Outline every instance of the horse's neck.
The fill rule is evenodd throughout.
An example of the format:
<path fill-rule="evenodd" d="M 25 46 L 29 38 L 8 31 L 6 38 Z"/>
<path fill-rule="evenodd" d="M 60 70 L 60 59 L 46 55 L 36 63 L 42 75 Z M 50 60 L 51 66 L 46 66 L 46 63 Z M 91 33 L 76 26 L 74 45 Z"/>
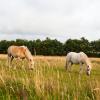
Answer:
<path fill-rule="evenodd" d="M 32 58 L 32 54 L 27 50 L 25 53 L 25 55 L 27 59 L 27 60 L 31 60 L 29 59 Z"/>
<path fill-rule="evenodd" d="M 91 63 L 88 57 L 86 60 L 86 65 L 90 67 L 91 67 Z"/>

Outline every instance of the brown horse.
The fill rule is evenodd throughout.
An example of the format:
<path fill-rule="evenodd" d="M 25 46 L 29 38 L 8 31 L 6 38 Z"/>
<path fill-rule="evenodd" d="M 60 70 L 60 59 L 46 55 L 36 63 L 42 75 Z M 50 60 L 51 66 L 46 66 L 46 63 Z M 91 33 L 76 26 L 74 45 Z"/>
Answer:
<path fill-rule="evenodd" d="M 28 60 L 29 64 L 29 68 L 32 69 L 33 69 L 34 65 L 34 63 L 32 55 L 28 48 L 25 46 L 15 46 L 13 45 L 9 47 L 7 51 L 8 55 L 8 63 L 10 68 L 10 65 L 13 59 L 16 58 L 24 59 L 25 58 Z"/>

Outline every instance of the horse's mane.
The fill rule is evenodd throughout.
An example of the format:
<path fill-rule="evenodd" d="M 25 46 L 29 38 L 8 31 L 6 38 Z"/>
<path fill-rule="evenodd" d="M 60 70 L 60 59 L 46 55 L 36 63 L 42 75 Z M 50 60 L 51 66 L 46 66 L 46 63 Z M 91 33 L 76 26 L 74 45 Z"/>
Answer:
<path fill-rule="evenodd" d="M 28 60 L 33 57 L 32 56 L 32 55 L 29 49 L 25 46 L 20 46 L 23 47 L 25 50 L 25 56 L 26 56 Z"/>
<path fill-rule="evenodd" d="M 91 69 L 91 62 L 87 55 L 83 52 L 80 52 L 81 55 L 82 53 L 85 57 L 86 59 L 86 63 Z"/>

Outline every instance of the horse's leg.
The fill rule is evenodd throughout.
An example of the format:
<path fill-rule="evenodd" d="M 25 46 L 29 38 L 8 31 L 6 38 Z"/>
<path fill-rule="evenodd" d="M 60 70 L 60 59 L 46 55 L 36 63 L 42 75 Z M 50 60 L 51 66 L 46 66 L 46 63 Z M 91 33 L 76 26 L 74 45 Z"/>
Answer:
<path fill-rule="evenodd" d="M 10 57 L 8 56 L 7 62 L 9 67 L 10 67 Z"/>
<path fill-rule="evenodd" d="M 65 69 L 68 70 L 68 61 L 66 59 Z"/>
<path fill-rule="evenodd" d="M 67 62 L 67 70 L 70 71 L 71 71 L 71 67 L 72 63 L 71 62 Z"/>
<path fill-rule="evenodd" d="M 9 60 L 10 64 L 10 68 L 11 66 L 12 62 L 14 58 L 12 55 Z"/>
<path fill-rule="evenodd" d="M 69 65 L 69 70 L 71 73 L 72 62 L 70 62 Z"/>
<path fill-rule="evenodd" d="M 11 66 L 11 56 L 8 55 L 8 65 L 10 69 Z"/>
<path fill-rule="evenodd" d="M 81 74 L 82 73 L 83 65 L 84 64 L 80 63 L 80 69 L 79 73 Z"/>

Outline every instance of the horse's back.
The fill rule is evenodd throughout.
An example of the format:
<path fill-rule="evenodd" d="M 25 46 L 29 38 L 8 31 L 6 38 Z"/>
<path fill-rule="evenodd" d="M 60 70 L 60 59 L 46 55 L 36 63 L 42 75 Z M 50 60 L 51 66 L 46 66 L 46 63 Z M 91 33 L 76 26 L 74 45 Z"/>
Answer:
<path fill-rule="evenodd" d="M 24 57 L 25 49 L 26 48 L 19 46 L 15 46 L 13 45 L 9 47 L 7 51 L 8 55 L 14 56 L 15 57 L 20 56 Z"/>
<path fill-rule="evenodd" d="M 9 46 L 7 50 L 8 55 L 12 53 L 12 52 L 16 50 L 16 46 L 12 45 L 13 46 Z"/>
<path fill-rule="evenodd" d="M 78 53 L 80 54 L 80 56 L 87 58 L 89 57 L 83 52 Z"/>
<path fill-rule="evenodd" d="M 67 55 L 67 60 L 68 62 L 77 63 L 79 62 L 79 57 L 78 53 L 74 52 L 69 52 Z"/>
<path fill-rule="evenodd" d="M 81 63 L 79 62 L 85 63 L 85 62 L 87 59 L 88 58 L 86 54 L 83 52 L 75 53 L 77 52 L 69 52 L 67 55 L 67 60 L 73 63 Z"/>

